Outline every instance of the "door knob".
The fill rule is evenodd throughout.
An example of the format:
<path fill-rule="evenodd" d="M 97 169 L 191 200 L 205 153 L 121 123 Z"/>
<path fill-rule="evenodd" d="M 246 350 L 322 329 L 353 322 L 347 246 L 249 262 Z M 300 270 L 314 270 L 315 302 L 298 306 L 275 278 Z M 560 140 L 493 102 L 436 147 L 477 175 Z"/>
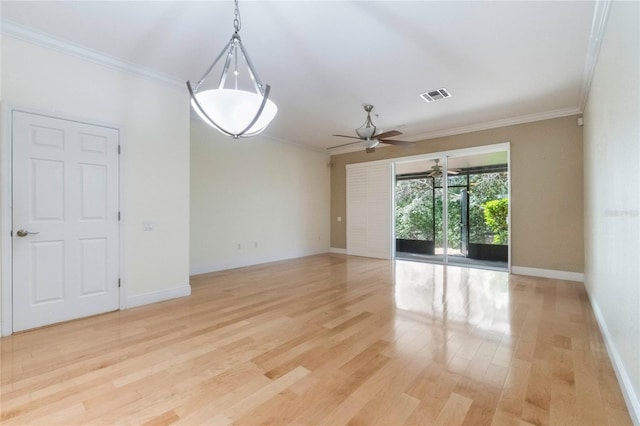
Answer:
<path fill-rule="evenodd" d="M 35 235 L 40 233 L 38 232 L 30 232 L 26 230 L 22 229 L 21 229 L 17 231 L 16 234 L 19 237 L 25 237 L 29 235 Z"/>

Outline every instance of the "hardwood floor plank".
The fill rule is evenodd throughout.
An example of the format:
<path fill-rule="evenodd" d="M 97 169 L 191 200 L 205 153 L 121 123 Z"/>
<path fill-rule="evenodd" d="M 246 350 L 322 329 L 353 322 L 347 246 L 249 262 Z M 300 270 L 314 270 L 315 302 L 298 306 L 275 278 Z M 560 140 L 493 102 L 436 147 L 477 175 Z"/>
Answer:
<path fill-rule="evenodd" d="M 42 328 L 0 339 L 0 425 L 46 425 L 123 424 L 132 425 L 268 424 L 315 425 L 455 425 L 631 425 L 631 421 L 583 284 L 505 274 L 500 272 L 327 254 L 191 277 L 192 296 Z"/>
<path fill-rule="evenodd" d="M 278 394 L 302 378 L 309 374 L 309 371 L 302 367 L 297 367 L 285 375 L 279 378 L 263 388 L 239 401 L 235 404 L 223 410 L 223 414 L 232 420 L 239 417 L 257 406 L 264 403 Z"/>
<path fill-rule="evenodd" d="M 379 394 L 368 402 L 348 424 L 354 426 L 360 425 L 364 426 L 371 425 L 403 425 L 421 401 L 404 393 L 397 393 L 391 395 L 383 394 Z"/>
<path fill-rule="evenodd" d="M 236 385 L 231 385 L 227 383 L 218 381 L 213 382 L 207 387 L 202 387 L 198 391 L 194 392 L 194 396 L 180 404 L 175 411 L 179 414 L 180 420 L 175 424 L 188 425 L 207 424 L 217 417 L 222 416 L 226 422 L 231 422 L 231 419 L 222 413 L 225 408 L 236 405 L 248 395 L 252 395 L 264 388 L 272 382 L 262 375 L 254 376 L 246 379 L 246 382 Z M 225 392 L 219 390 L 224 388 Z"/>
<path fill-rule="evenodd" d="M 462 425 L 467 414 L 473 402 L 472 400 L 463 396 L 453 393 L 452 392 L 445 405 L 436 420 L 435 425 L 449 426 Z"/>
<path fill-rule="evenodd" d="M 529 377 L 527 390 L 523 408 L 523 413 L 522 415 L 524 420 L 537 425 L 549 425 L 550 394 L 550 390 L 549 386 L 550 382 L 549 366 L 545 363 L 533 363 Z"/>

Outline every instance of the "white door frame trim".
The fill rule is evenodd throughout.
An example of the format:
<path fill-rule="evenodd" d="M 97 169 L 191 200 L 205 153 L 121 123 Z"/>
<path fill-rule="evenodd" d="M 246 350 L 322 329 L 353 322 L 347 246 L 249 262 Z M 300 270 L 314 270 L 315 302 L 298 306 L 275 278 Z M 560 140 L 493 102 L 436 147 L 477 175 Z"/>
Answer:
<path fill-rule="evenodd" d="M 25 108 L 3 103 L 0 108 L 0 123 L 2 130 L 0 137 L 0 215 L 1 219 L 0 228 L 1 233 L 0 252 L 0 264 L 1 268 L 0 283 L 0 306 L 1 310 L 0 323 L 0 335 L 7 336 L 13 334 L 13 279 L 12 264 L 13 260 L 11 231 L 12 227 L 12 170 L 12 113 L 17 111 L 114 129 L 118 131 L 119 137 L 119 146 L 124 147 L 124 135 L 120 126 L 77 117 L 73 117 L 30 108 Z M 125 175 L 123 166 L 126 150 L 122 148 L 118 161 L 119 189 L 118 200 L 121 217 L 119 224 L 119 274 L 121 281 L 121 286 L 119 290 L 119 309 L 124 309 L 126 298 L 126 280 L 124 276 L 124 217 L 125 217 L 123 200 Z"/>
<path fill-rule="evenodd" d="M 0 169 L 2 172 L 0 175 L 0 217 L 2 218 L 1 229 L 2 240 L 0 249 L 1 257 L 0 259 L 2 275 L 0 276 L 1 282 L 0 288 L 1 312 L 1 316 L 0 320 L 2 337 L 12 334 L 13 327 L 12 318 L 12 238 L 10 234 L 12 227 L 12 146 L 11 142 L 12 116 L 13 109 L 3 104 L 2 109 L 1 123 L 2 133 L 0 143 Z"/>

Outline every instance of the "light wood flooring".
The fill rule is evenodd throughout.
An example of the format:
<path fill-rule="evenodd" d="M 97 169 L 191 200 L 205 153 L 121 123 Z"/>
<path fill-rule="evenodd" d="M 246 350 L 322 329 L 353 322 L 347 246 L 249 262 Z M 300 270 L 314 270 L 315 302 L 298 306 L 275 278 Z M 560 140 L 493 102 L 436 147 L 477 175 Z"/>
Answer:
<path fill-rule="evenodd" d="M 260 424 L 331 425 L 625 425 L 632 424 L 582 283 L 514 276 L 505 273 L 402 261 L 388 261 L 337 255 L 322 255 L 193 277 L 190 297 L 52 326 L 1 339 L 1 424 L 39 424 L 256 425 Z"/>

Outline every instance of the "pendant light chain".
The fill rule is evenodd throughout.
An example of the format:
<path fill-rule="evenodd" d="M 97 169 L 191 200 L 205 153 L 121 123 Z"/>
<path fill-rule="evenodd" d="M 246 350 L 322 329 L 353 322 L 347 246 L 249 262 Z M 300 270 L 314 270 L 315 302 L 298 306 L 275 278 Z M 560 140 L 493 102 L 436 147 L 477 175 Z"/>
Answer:
<path fill-rule="evenodd" d="M 238 0 L 234 0 L 234 19 L 233 23 L 234 25 L 235 33 L 237 36 L 241 28 L 241 20 L 240 16 Z M 238 67 L 238 47 L 236 43 L 234 43 L 233 53 L 234 59 L 234 77 L 235 89 L 238 90 L 238 74 L 239 76 Z"/>
<path fill-rule="evenodd" d="M 241 21 L 239 9 L 238 0 L 233 1 L 235 5 L 234 12 L 234 21 L 233 21 L 235 32 L 237 33 L 240 31 L 241 27 Z"/>

